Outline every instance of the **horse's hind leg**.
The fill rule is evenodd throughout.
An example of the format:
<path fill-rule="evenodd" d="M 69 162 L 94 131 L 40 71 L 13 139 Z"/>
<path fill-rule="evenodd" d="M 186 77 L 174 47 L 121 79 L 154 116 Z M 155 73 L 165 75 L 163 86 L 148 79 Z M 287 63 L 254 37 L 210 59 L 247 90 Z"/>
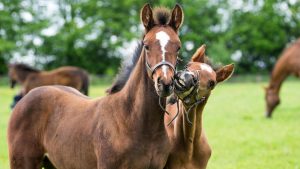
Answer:
<path fill-rule="evenodd" d="M 11 169 L 41 169 L 42 165 L 43 156 L 43 151 L 41 147 L 32 140 L 29 141 L 28 139 L 22 139 L 20 136 L 17 141 L 13 140 L 13 141 L 9 146 L 9 155 L 10 165 Z"/>

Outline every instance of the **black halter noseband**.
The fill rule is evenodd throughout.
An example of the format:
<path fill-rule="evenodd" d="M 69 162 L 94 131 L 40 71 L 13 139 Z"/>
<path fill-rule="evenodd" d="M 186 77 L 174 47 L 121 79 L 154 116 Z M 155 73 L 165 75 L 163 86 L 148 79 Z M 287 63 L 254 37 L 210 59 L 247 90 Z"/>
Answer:
<path fill-rule="evenodd" d="M 167 61 L 164 60 L 158 63 L 151 67 L 149 63 L 147 61 L 147 53 L 145 52 L 146 57 L 145 62 L 145 63 L 147 70 L 148 75 L 152 78 L 154 73 L 156 69 L 164 65 L 165 65 L 171 68 L 175 75 L 176 69 L 176 64 L 175 66 L 171 63 Z"/>
<path fill-rule="evenodd" d="M 161 66 L 165 65 L 171 68 L 174 73 L 176 72 L 176 69 L 175 68 L 170 62 L 166 61 L 162 61 L 156 64 L 152 67 L 151 67 L 147 61 L 147 59 L 145 62 L 147 70 L 148 75 L 152 78 L 155 71 L 155 70 Z"/>

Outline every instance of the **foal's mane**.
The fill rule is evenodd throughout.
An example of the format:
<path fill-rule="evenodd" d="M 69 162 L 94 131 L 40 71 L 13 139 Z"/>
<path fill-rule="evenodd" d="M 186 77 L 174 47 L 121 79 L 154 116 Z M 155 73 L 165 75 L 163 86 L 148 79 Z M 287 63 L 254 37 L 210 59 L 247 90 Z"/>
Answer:
<path fill-rule="evenodd" d="M 143 44 L 140 42 L 136 48 L 133 55 L 131 60 L 130 62 L 123 60 L 123 62 L 119 70 L 119 72 L 116 79 L 114 81 L 113 85 L 106 91 L 108 94 L 112 94 L 117 92 L 121 90 L 125 85 L 127 81 L 128 80 L 130 75 L 139 59 L 140 56 L 143 48 Z"/>
<path fill-rule="evenodd" d="M 129 62 L 123 61 L 123 62 L 119 70 L 119 72 L 112 86 L 108 89 L 105 91 L 109 94 L 112 94 L 120 91 L 125 85 L 128 80 L 130 75 L 137 63 L 142 52 L 143 47 L 143 43 L 141 41 L 136 48 L 132 58 L 131 62 Z M 171 18 L 171 12 L 168 8 L 162 7 L 157 7 L 153 9 L 153 17 L 155 25 L 164 25 L 168 24 Z"/>
<path fill-rule="evenodd" d="M 19 70 L 24 71 L 35 72 L 39 72 L 41 71 L 37 69 L 29 66 L 25 64 L 21 63 L 15 63 L 17 64 L 13 64 L 12 66 Z"/>

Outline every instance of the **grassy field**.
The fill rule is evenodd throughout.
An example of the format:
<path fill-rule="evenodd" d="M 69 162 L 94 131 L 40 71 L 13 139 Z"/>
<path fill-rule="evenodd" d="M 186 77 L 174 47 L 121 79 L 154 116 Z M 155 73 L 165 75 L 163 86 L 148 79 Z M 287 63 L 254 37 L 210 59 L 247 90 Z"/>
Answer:
<path fill-rule="evenodd" d="M 300 85 L 299 81 L 292 80 L 285 83 L 281 92 L 281 104 L 276 110 L 272 120 L 264 119 L 264 93 L 262 87 L 266 83 L 253 83 L 249 82 L 245 83 L 225 83 L 216 87 L 209 100 L 204 113 L 204 125 L 213 153 L 207 169 L 300 169 L 300 124 Z M 12 100 L 12 96 L 19 90 L 12 90 L 5 86 L 0 86 L 0 169 L 9 169 L 8 162 L 6 135 L 7 123 L 9 118 L 10 112 L 9 106 Z M 103 96 L 106 86 L 100 85 L 91 86 L 91 97 Z"/>

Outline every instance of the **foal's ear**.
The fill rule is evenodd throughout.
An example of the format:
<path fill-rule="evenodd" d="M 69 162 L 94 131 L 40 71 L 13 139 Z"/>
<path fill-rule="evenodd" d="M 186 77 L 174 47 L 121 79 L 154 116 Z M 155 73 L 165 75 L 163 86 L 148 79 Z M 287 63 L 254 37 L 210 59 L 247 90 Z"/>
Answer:
<path fill-rule="evenodd" d="M 184 19 L 184 16 L 183 11 L 180 5 L 178 4 L 176 4 L 172 11 L 171 20 L 170 18 L 169 24 L 177 33 L 182 24 Z"/>
<path fill-rule="evenodd" d="M 204 63 L 205 59 L 205 51 L 206 45 L 204 44 L 199 48 L 197 50 L 193 55 L 191 59 L 192 62 L 199 62 Z"/>
<path fill-rule="evenodd" d="M 146 30 L 147 33 L 151 28 L 155 27 L 154 26 L 154 22 L 152 9 L 149 3 L 148 3 L 146 4 L 145 4 L 141 10 L 140 15 L 141 20 Z"/>
<path fill-rule="evenodd" d="M 234 70 L 234 64 L 230 64 L 228 65 L 227 65 L 223 67 L 218 70 L 217 69 L 216 76 L 217 83 L 221 82 L 228 79 L 232 74 Z"/>

